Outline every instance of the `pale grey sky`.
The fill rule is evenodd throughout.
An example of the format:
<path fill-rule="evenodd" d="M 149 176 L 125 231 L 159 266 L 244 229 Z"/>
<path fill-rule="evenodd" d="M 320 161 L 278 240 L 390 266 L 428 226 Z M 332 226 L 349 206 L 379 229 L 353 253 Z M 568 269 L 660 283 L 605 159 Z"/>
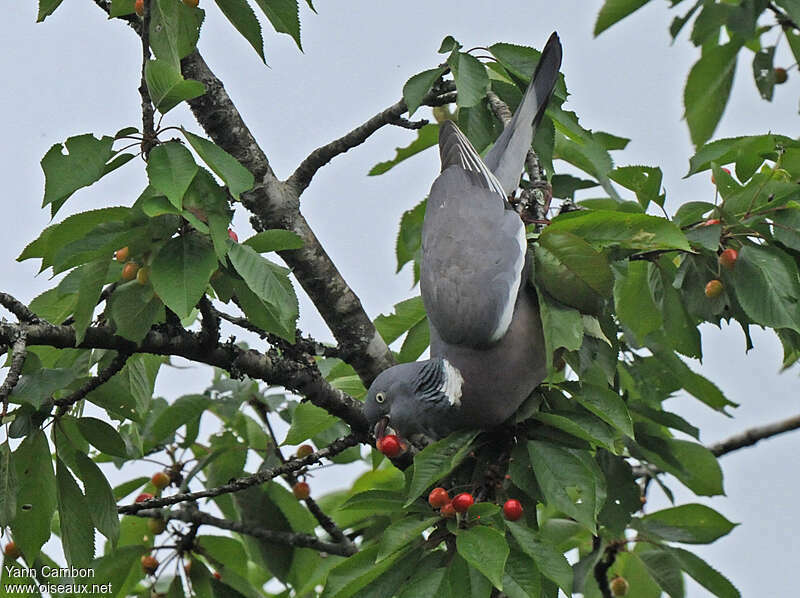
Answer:
<path fill-rule="evenodd" d="M 627 150 L 614 154 L 618 163 L 662 166 L 670 214 L 684 201 L 713 199 L 713 189 L 705 173 L 684 181 L 691 149 L 687 129 L 681 119 L 683 81 L 700 52 L 682 38 L 672 47 L 666 30 L 673 16 L 659 1 L 593 40 L 591 34 L 599 3 L 584 0 L 433 3 L 414 0 L 392 5 L 364 0 L 333 3 L 316 0 L 319 16 L 301 6 L 304 54 L 286 37 L 265 29 L 267 68 L 208 0 L 200 0 L 208 11 L 200 46 L 208 63 L 222 80 L 282 179 L 314 148 L 342 134 L 397 100 L 408 77 L 443 60 L 436 52 L 443 37 L 450 33 L 469 47 L 501 41 L 541 46 L 553 29 L 559 31 L 564 49 L 563 69 L 571 95 L 567 107 L 577 112 L 584 126 L 632 138 Z M 27 302 L 49 286 L 45 275 L 34 279 L 39 263 L 13 261 L 48 222 L 49 212 L 40 209 L 44 180 L 38 162 L 51 145 L 83 132 L 111 134 L 124 126 L 140 124 L 138 87 L 140 58 L 138 40 L 123 24 L 107 20 L 91 0 L 69 0 L 43 24 L 35 24 L 35 1 L 5 11 L 0 27 L 4 50 L 0 55 L 4 83 L 0 96 L 0 129 L 4 134 L 0 163 L 5 184 L 0 225 L 0 288 Z M 409 271 L 394 276 L 394 243 L 400 214 L 424 197 L 438 169 L 438 156 L 429 150 L 380 177 L 365 177 L 372 164 L 393 157 L 395 147 L 409 144 L 414 133 L 388 127 L 320 171 L 302 199 L 302 211 L 373 318 L 411 294 Z M 793 586 L 789 574 L 800 560 L 797 465 L 800 433 L 774 439 L 722 459 L 727 496 L 704 501 L 741 526 L 710 547 L 690 547 L 729 577 L 745 596 L 786 596 Z M 778 375 L 781 350 L 772 333 L 754 333 L 756 349 L 747 357 L 739 328 L 721 331 L 705 326 L 703 373 L 716 382 L 731 400 L 742 404 L 732 420 L 716 414 L 689 397 L 675 397 L 668 405 L 702 428 L 704 443 L 715 442 L 743 429 L 798 413 L 797 370 Z M 759 100 L 752 79 L 748 51 L 738 69 L 732 101 L 716 136 L 730 136 L 774 131 L 797 137 L 798 82 L 793 71 L 771 105 Z M 100 183 L 73 196 L 58 217 L 107 204 L 131 204 L 144 185 L 142 164 L 132 163 Z M 207 378 L 176 370 L 159 385 L 160 393 L 171 397 L 186 392 L 190 376 L 204 386 Z M 307 300 L 301 299 L 301 327 L 322 340 L 331 337 Z M 164 121 L 200 131 L 187 109 L 177 108 Z M 250 233 L 246 213 L 237 213 L 234 223 L 241 239 Z M 676 483 L 671 484 L 679 502 L 696 501 Z M 709 594 L 690 580 L 687 595 L 696 598 Z M 343 486 L 333 467 L 324 483 Z M 649 508 L 666 504 L 655 489 Z"/>

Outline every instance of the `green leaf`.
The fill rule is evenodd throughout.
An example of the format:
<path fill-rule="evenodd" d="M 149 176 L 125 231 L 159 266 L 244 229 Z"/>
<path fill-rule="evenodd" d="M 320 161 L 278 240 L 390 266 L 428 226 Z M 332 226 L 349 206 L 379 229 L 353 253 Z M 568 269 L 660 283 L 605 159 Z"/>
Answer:
<path fill-rule="evenodd" d="M 205 94 L 205 86 L 198 81 L 184 79 L 179 70 L 171 64 L 165 61 L 156 59 L 148 61 L 145 68 L 145 77 L 151 98 L 156 108 L 164 115 L 180 103 Z"/>
<path fill-rule="evenodd" d="M 465 559 L 469 564 L 488 578 L 494 586 L 501 590 L 503 589 L 503 573 L 509 552 L 509 548 L 504 536 L 501 532 L 486 526 L 476 526 L 460 532 L 456 538 L 456 545 L 459 555 Z"/>
<path fill-rule="evenodd" d="M 397 357 L 399 363 L 415 362 L 430 344 L 430 330 L 427 317 L 416 324 L 409 330 L 407 335 L 402 344 L 401 349 Z"/>
<path fill-rule="evenodd" d="M 797 141 L 783 135 L 765 134 L 763 135 L 747 136 L 719 139 L 702 146 L 697 151 L 695 155 L 690 158 L 690 169 L 686 176 L 690 176 L 699 172 L 710 169 L 712 164 L 725 165 L 733 162 L 737 163 L 736 171 L 741 180 L 747 180 L 753 173 L 740 172 L 739 163 L 746 161 L 752 164 L 754 155 L 760 158 L 753 171 L 766 159 L 778 159 L 777 147 L 797 147 Z"/>
<path fill-rule="evenodd" d="M 76 339 L 75 344 L 78 345 L 82 343 L 87 329 L 92 322 L 94 311 L 96 307 L 109 271 L 110 256 L 84 265 L 80 267 L 81 275 L 80 284 L 74 314 L 74 324 Z"/>
<path fill-rule="evenodd" d="M 372 512 L 386 512 L 401 511 L 404 501 L 404 497 L 399 492 L 384 490 L 367 490 L 353 495 L 346 500 L 339 506 L 339 510 L 345 510 L 350 509 L 357 510 L 361 509 Z"/>
<path fill-rule="evenodd" d="M 404 333 L 420 323 L 426 321 L 426 314 L 424 305 L 421 296 L 417 296 L 398 303 L 394 305 L 394 313 L 389 315 L 379 315 L 374 322 L 376 328 L 387 344 L 391 344 L 396 340 Z"/>
<path fill-rule="evenodd" d="M 547 504 L 574 518 L 592 531 L 595 530 L 596 494 L 596 480 L 594 474 L 574 452 L 548 442 L 529 441 L 527 447 L 536 479 L 546 499 Z"/>
<path fill-rule="evenodd" d="M 252 248 L 259 253 L 263 253 L 303 248 L 304 243 L 301 237 L 295 233 L 291 231 L 279 229 L 271 229 L 260 232 L 244 241 L 244 243 Z"/>
<path fill-rule="evenodd" d="M 633 423 L 626 404 L 618 394 L 610 389 L 583 383 L 580 392 L 573 394 L 573 399 L 600 418 L 613 426 L 627 436 L 633 438 Z"/>
<path fill-rule="evenodd" d="M 78 189 L 91 185 L 107 174 L 107 164 L 114 154 L 112 148 L 113 138 L 107 136 L 97 139 L 90 134 L 86 134 L 68 138 L 64 144 L 54 144 L 41 160 L 41 166 L 45 176 L 45 191 L 42 207 L 51 205 L 51 216 L 54 216 L 66 200 Z M 68 153 L 62 153 L 65 147 Z"/>
<path fill-rule="evenodd" d="M 178 209 L 182 208 L 183 197 L 198 171 L 198 167 L 192 155 L 184 145 L 176 141 L 172 141 L 155 146 L 151 151 L 147 165 L 147 169 L 150 185 L 158 192 L 166 196 L 172 205 Z"/>
<path fill-rule="evenodd" d="M 119 538 L 120 526 L 116 503 L 111 487 L 99 467 L 83 453 L 76 451 L 74 455 L 84 487 L 86 495 L 86 499 L 91 506 L 89 513 L 94 526 L 115 546 Z"/>
<path fill-rule="evenodd" d="M 414 457 L 412 478 L 405 506 L 407 507 L 423 494 L 430 485 L 444 477 L 460 464 L 470 451 L 472 442 L 478 435 L 478 431 L 460 431 L 452 434 L 440 440 L 429 445 Z"/>
<path fill-rule="evenodd" d="M 513 546 L 506 563 L 503 581 L 504 593 L 510 598 L 530 598 L 542 595 L 542 583 L 541 576 L 536 567 L 532 565 L 531 559 Z"/>
<path fill-rule="evenodd" d="M 564 231 L 576 235 L 596 248 L 615 247 L 639 251 L 649 251 L 673 249 L 689 251 L 690 247 L 684 235 L 677 226 L 664 218 L 644 214 L 604 210 L 581 210 L 560 215 L 553 220 L 546 230 L 552 233 Z"/>
<path fill-rule="evenodd" d="M 635 192 L 638 201 L 642 208 L 646 209 L 651 201 L 659 206 L 663 206 L 666 195 L 661 193 L 662 173 L 661 169 L 657 167 L 639 166 L 626 166 L 617 168 L 608 175 L 610 179 Z"/>
<path fill-rule="evenodd" d="M 427 200 L 423 200 L 413 208 L 404 212 L 401 218 L 395 249 L 397 264 L 396 274 L 400 272 L 405 264 L 413 261 L 414 269 L 413 277 L 415 285 L 419 280 L 421 257 L 421 239 L 422 227 Z"/>
<path fill-rule="evenodd" d="M 109 300 L 110 315 L 116 327 L 116 333 L 121 336 L 137 343 L 141 341 L 151 329 L 152 325 L 164 317 L 163 303 L 156 297 L 152 285 L 142 285 L 135 281 L 126 284 L 122 284 L 115 289 Z"/>
<path fill-rule="evenodd" d="M 240 199 L 240 195 L 253 187 L 255 179 L 252 173 L 235 158 L 216 144 L 204 138 L 193 134 L 186 130 L 181 129 L 193 148 L 208 166 L 224 181 L 234 199 Z"/>
<path fill-rule="evenodd" d="M 78 567 L 86 567 L 94 556 L 94 529 L 87 502 L 78 485 L 62 461 L 56 458 L 56 477 L 61 541 L 68 564 Z"/>
<path fill-rule="evenodd" d="M 717 459 L 707 448 L 697 443 L 675 439 L 663 440 L 663 447 L 667 452 L 666 458 L 654 452 L 647 452 L 648 460 L 672 474 L 697 495 L 706 496 L 712 496 L 724 494 L 722 472 Z M 669 461 L 670 457 L 680 464 L 682 468 L 677 468 Z M 657 448 L 650 444 L 647 448 L 652 449 Z M 641 441 L 637 431 L 637 440 Z"/>
<path fill-rule="evenodd" d="M 408 111 L 409 117 L 412 116 L 417 109 L 421 104 L 424 97 L 431 89 L 434 83 L 445 73 L 445 67 L 437 67 L 437 68 L 426 70 L 411 77 L 405 84 L 402 92 Z"/>
<path fill-rule="evenodd" d="M 39 0 L 39 7 L 37 17 L 37 23 L 45 20 L 45 18 L 52 14 L 60 5 L 63 0 Z"/>
<path fill-rule="evenodd" d="M 775 45 L 769 47 L 763 48 L 754 54 L 752 66 L 754 78 L 757 87 L 762 98 L 771 102 L 775 83 L 775 73 L 773 64 L 775 51 Z"/>
<path fill-rule="evenodd" d="M 631 14 L 649 2 L 649 0 L 606 0 L 604 4 L 599 11 L 594 30 L 594 36 L 598 35 L 613 25 Z"/>
<path fill-rule="evenodd" d="M 509 530 L 524 552 L 532 558 L 536 564 L 537 569 L 545 576 L 554 582 L 568 595 L 572 595 L 573 577 L 573 572 L 563 553 L 556 547 L 540 540 L 538 536 L 525 526 L 515 522 L 506 521 L 506 526 Z"/>
<path fill-rule="evenodd" d="M 675 354 L 670 352 L 659 352 L 657 356 L 673 375 L 675 380 L 689 393 L 713 409 L 725 413 L 725 408 L 729 406 L 737 406 L 737 404 L 729 401 L 715 384 L 703 376 L 691 370 L 687 364 Z"/>
<path fill-rule="evenodd" d="M 9 445 L 8 439 L 0 445 L 0 528 L 4 528 L 10 524 L 13 519 L 17 509 L 17 493 L 18 487 L 17 476 L 12 452 Z"/>
<path fill-rule="evenodd" d="M 201 416 L 211 403 L 211 399 L 203 395 L 184 395 L 176 400 L 156 418 L 148 432 L 148 444 L 153 446 L 167 439 L 182 426 Z"/>
<path fill-rule="evenodd" d="M 123 458 L 127 458 L 128 454 L 123 440 L 117 431 L 105 421 L 90 417 L 84 417 L 77 420 L 77 425 L 81 433 L 89 442 L 93 446 L 102 452 L 109 455 Z"/>
<path fill-rule="evenodd" d="M 252 46 L 264 62 L 266 63 L 263 48 L 263 43 L 261 27 L 255 14 L 251 7 L 247 4 L 246 0 L 215 0 L 215 2 L 228 20 Z"/>
<path fill-rule="evenodd" d="M 457 91 L 457 104 L 459 108 L 475 106 L 485 97 L 489 83 L 488 75 L 484 66 L 478 59 L 469 54 L 461 52 L 454 52 L 447 61 L 452 71 L 455 80 Z"/>
<path fill-rule="evenodd" d="M 375 562 L 378 545 L 373 545 L 344 560 L 330 571 L 326 585 L 320 598 L 348 598 L 369 584 L 392 567 L 400 560 L 409 557 L 409 552 L 401 550 L 377 564 Z"/>
<path fill-rule="evenodd" d="M 633 333 L 639 345 L 643 345 L 646 338 L 650 333 L 661 329 L 663 325 L 661 313 L 655 303 L 650 283 L 651 272 L 654 267 L 648 260 L 629 261 L 627 272 L 616 279 L 614 287 L 614 299 L 617 315 L 621 323 Z"/>
<path fill-rule="evenodd" d="M 401 162 L 414 155 L 438 143 L 439 127 L 437 124 L 429 124 L 424 126 L 417 131 L 417 137 L 412 143 L 405 147 L 401 148 L 396 148 L 396 154 L 393 159 L 379 163 L 372 167 L 368 173 L 368 177 L 383 174 L 388 171 Z"/>
<path fill-rule="evenodd" d="M 169 0 L 151 0 L 150 7 L 150 22 L 149 39 L 151 48 L 157 58 L 165 61 L 178 69 L 180 65 L 180 60 L 188 55 L 195 49 L 199 36 L 199 32 L 203 19 L 203 12 L 182 2 L 173 2 Z"/>
<path fill-rule="evenodd" d="M 56 392 L 68 386 L 79 375 L 74 369 L 59 368 L 55 369 L 43 368 L 28 374 L 23 374 L 14 388 L 11 395 L 16 400 L 29 404 L 37 410 Z"/>
<path fill-rule="evenodd" d="M 666 541 L 696 544 L 708 544 L 729 533 L 736 525 L 713 509 L 701 504 L 687 504 L 654 512 L 634 521 L 634 527 L 645 534 L 656 536 Z"/>
<path fill-rule="evenodd" d="M 300 38 L 301 29 L 299 17 L 299 9 L 297 0 L 255 0 L 271 23 L 276 32 L 283 33 L 290 35 L 297 45 L 302 52 L 301 36 Z"/>
<path fill-rule="evenodd" d="M 422 540 L 421 534 L 441 518 L 437 516 L 419 520 L 412 518 L 403 518 L 393 523 L 382 532 L 378 552 L 376 559 L 376 563 L 380 562 L 397 551 L 416 540 Z"/>
<path fill-rule="evenodd" d="M 735 38 L 727 44 L 706 49 L 690 71 L 684 92 L 685 117 L 689 128 L 692 142 L 699 147 L 711 137 L 724 111 L 730 94 L 739 50 L 742 44 L 741 39 Z"/>
<path fill-rule="evenodd" d="M 232 243 L 229 249 L 229 258 L 237 272 L 241 275 L 248 287 L 263 304 L 274 323 L 268 330 L 278 334 L 293 343 L 298 313 L 298 301 L 287 275 L 288 271 L 262 257 L 252 248 L 246 245 Z"/>
<path fill-rule="evenodd" d="M 680 568 L 679 561 L 668 552 L 658 549 L 649 549 L 651 550 L 641 551 L 638 556 L 650 574 L 660 587 L 672 598 L 684 598 L 684 590 L 683 577 Z"/>
<path fill-rule="evenodd" d="M 154 289 L 166 306 L 173 310 L 181 319 L 189 315 L 205 292 L 210 277 L 217 268 L 217 261 L 213 248 L 207 238 L 195 233 L 190 233 L 185 235 L 173 238 L 163 245 L 154 258 L 151 266 L 150 279 Z"/>
<path fill-rule="evenodd" d="M 733 585 L 729 580 L 709 565 L 699 557 L 692 553 L 683 549 L 675 547 L 671 547 L 666 549 L 670 554 L 676 558 L 682 570 L 686 572 L 700 584 L 719 598 L 740 598 L 741 594 Z"/>
<path fill-rule="evenodd" d="M 552 230 L 548 226 L 540 236 L 534 252 L 535 262 L 535 273 L 537 284 L 545 289 L 556 299 L 563 303 L 588 313 L 596 313 L 599 309 L 603 298 L 610 296 L 613 280 L 607 258 L 604 254 L 593 247 L 578 235 L 562 230 Z"/>
<path fill-rule="evenodd" d="M 608 492 L 608 496 L 598 516 L 598 522 L 608 529 L 613 535 L 622 536 L 631 519 L 632 514 L 641 509 L 641 491 L 633 474 L 630 464 L 622 457 L 616 456 L 604 451 L 597 451 L 596 459 L 605 477 Z"/>
<path fill-rule="evenodd" d="M 743 310 L 756 323 L 773 328 L 789 328 L 800 333 L 800 313 L 797 308 L 800 297 L 800 278 L 797 267 L 787 254 L 776 248 L 748 245 L 741 249 L 732 274 L 734 292 Z"/>
<path fill-rule="evenodd" d="M 439 598 L 443 595 L 442 590 L 442 586 L 447 587 L 444 576 L 448 573 L 448 569 L 439 568 L 432 571 L 419 574 L 413 578 L 403 587 L 402 591 L 398 594 L 398 598 Z"/>
<path fill-rule="evenodd" d="M 297 445 L 323 431 L 336 423 L 337 418 L 331 415 L 325 410 L 310 403 L 305 402 L 298 405 L 292 415 L 292 419 L 291 426 L 282 445 Z"/>

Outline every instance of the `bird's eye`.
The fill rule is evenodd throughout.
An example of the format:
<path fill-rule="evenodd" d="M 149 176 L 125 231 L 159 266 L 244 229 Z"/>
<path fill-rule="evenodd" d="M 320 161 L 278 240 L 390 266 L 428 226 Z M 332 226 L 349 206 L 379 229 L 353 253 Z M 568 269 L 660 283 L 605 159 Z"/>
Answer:
<path fill-rule="evenodd" d="M 375 397 L 376 402 L 379 403 L 383 403 L 385 400 L 385 394 L 382 392 L 378 392 Z"/>

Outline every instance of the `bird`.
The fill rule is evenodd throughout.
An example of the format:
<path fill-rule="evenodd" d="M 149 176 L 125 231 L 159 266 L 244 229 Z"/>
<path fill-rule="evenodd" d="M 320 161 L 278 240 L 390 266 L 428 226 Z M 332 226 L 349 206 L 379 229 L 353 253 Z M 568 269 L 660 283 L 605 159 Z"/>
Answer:
<path fill-rule="evenodd" d="M 379 373 L 370 386 L 362 409 L 378 441 L 391 432 L 407 440 L 434 441 L 460 429 L 491 429 L 506 421 L 546 376 L 545 349 L 536 293 L 528 281 L 530 269 L 524 223 L 507 199 L 517 189 L 534 133 L 552 95 L 561 64 L 562 48 L 556 32 L 547 41 L 524 96 L 513 116 L 484 159 L 451 119 L 440 124 L 439 143 L 441 170 L 430 189 L 423 222 L 420 287 L 430 329 L 430 360 L 395 365 Z"/>

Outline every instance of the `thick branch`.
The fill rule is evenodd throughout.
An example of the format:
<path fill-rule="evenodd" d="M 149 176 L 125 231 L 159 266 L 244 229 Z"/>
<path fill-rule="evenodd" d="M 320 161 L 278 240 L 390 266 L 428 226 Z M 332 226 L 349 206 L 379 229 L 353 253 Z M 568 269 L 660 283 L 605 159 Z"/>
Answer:
<path fill-rule="evenodd" d="M 355 435 L 350 435 L 333 442 L 328 446 L 317 451 L 301 459 L 292 459 L 277 467 L 260 471 L 252 475 L 236 479 L 224 485 L 217 487 L 194 492 L 181 493 L 173 495 L 151 499 L 146 501 L 117 507 L 117 511 L 121 514 L 134 514 L 145 509 L 151 509 L 204 498 L 211 498 L 225 494 L 237 492 L 256 485 L 262 484 L 277 477 L 302 468 L 328 457 L 335 456 L 350 447 L 357 445 L 359 441 Z"/>
<path fill-rule="evenodd" d="M 319 540 L 316 536 L 308 534 L 276 531 L 234 521 L 222 519 L 197 510 L 189 511 L 182 509 L 178 511 L 166 513 L 155 509 L 147 509 L 134 514 L 143 517 L 161 517 L 167 520 L 177 520 L 197 525 L 208 525 L 250 536 L 271 542 L 297 547 L 309 548 L 330 554 L 345 556 L 349 556 L 358 552 L 354 545 L 347 546 Z"/>
<path fill-rule="evenodd" d="M 9 371 L 2 385 L 0 385 L 0 403 L 2 403 L 2 411 L 0 411 L 0 422 L 7 415 L 8 397 L 18 382 L 27 354 L 27 332 L 25 328 L 21 328 L 18 332 L 12 348 L 12 357 Z"/>
<path fill-rule="evenodd" d="M 39 322 L 40 320 L 30 309 L 10 294 L 0 292 L 0 304 L 17 317 L 20 322 L 33 323 Z"/>
<path fill-rule="evenodd" d="M 95 348 L 112 349 L 126 353 L 145 353 L 180 356 L 193 361 L 219 367 L 230 372 L 242 373 L 275 385 L 279 385 L 307 397 L 311 402 L 343 420 L 358 434 L 366 433 L 367 425 L 361 410 L 361 404 L 345 393 L 331 386 L 312 364 L 302 364 L 268 356 L 253 350 L 243 350 L 230 343 L 208 346 L 201 335 L 188 332 L 179 333 L 151 330 L 138 345 L 114 334 L 107 327 L 89 327 L 79 348 Z M 28 345 L 45 345 L 61 348 L 75 348 L 75 330 L 71 327 L 41 323 L 26 327 Z M 0 322 L 0 344 L 11 344 L 15 340 L 20 329 L 18 325 Z"/>

